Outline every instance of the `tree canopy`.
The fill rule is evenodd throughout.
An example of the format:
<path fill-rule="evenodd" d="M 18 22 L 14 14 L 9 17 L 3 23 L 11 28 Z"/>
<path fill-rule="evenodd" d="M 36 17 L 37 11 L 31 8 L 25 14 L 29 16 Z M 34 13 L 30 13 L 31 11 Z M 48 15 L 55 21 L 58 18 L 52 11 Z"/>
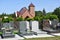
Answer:
<path fill-rule="evenodd" d="M 58 16 L 58 17 L 60 21 L 60 7 L 59 7 L 55 9 L 53 13 L 54 14 Z"/>
<path fill-rule="evenodd" d="M 4 18 L 3 16 L 2 21 L 3 23 L 13 21 L 13 18 L 12 17 Z"/>

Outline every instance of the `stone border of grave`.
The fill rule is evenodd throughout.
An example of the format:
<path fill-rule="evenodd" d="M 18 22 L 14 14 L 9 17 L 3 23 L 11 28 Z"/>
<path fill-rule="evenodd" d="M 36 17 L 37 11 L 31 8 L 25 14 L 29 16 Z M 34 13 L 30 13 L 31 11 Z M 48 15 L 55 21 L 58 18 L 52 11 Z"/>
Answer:
<path fill-rule="evenodd" d="M 46 34 L 42 35 L 44 34 L 40 35 L 42 34 L 38 35 L 30 35 L 22 37 L 16 34 L 15 33 L 15 37 L 13 38 L 7 38 L 1 39 L 0 37 L 0 40 L 20 40 L 21 38 L 21 40 L 25 39 L 34 38 L 39 38 L 50 37 L 60 36 L 60 33 L 55 34 L 57 33 L 50 35 L 51 34 Z M 25 37 L 25 38 L 24 39 L 24 37 Z"/>
<path fill-rule="evenodd" d="M 9 22 L 11 23 L 3 23 L 3 27 L 1 28 L 2 32 L 1 38 L 2 37 L 3 38 L 14 37 L 15 37 L 14 33 L 13 32 L 13 25 L 12 24 L 14 23 Z"/>

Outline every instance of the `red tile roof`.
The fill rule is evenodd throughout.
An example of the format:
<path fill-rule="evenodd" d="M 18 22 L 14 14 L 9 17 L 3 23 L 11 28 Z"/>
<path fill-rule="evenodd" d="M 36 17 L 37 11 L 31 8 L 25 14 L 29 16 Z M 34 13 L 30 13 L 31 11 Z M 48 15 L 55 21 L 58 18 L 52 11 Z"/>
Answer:
<path fill-rule="evenodd" d="M 28 8 L 24 7 L 20 10 L 20 14 L 22 15 L 27 9 Z"/>
<path fill-rule="evenodd" d="M 27 9 L 28 8 L 24 7 L 18 12 L 18 15 L 23 15 L 23 14 Z"/>

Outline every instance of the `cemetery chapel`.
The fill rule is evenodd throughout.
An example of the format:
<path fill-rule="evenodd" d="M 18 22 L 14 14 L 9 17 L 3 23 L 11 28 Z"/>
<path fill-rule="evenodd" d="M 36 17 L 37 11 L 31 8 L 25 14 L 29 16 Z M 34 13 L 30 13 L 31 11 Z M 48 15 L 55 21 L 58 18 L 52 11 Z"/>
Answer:
<path fill-rule="evenodd" d="M 31 3 L 28 8 L 28 9 L 25 7 L 24 7 L 19 11 L 16 12 L 16 17 L 28 18 L 34 18 L 35 16 L 35 6 Z"/>

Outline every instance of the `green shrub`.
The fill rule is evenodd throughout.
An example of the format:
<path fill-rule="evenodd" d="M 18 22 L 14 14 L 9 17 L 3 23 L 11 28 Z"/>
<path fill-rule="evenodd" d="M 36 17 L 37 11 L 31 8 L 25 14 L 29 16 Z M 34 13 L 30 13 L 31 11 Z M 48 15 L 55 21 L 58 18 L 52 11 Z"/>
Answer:
<path fill-rule="evenodd" d="M 3 23 L 13 21 L 13 18 L 11 17 L 7 17 L 9 18 L 2 18 L 2 21 Z"/>
<path fill-rule="evenodd" d="M 35 19 L 33 18 L 28 18 L 23 20 L 27 21 L 33 21 Z"/>
<path fill-rule="evenodd" d="M 23 18 L 22 17 L 18 17 L 17 19 L 16 17 L 16 21 L 23 21 Z"/>

